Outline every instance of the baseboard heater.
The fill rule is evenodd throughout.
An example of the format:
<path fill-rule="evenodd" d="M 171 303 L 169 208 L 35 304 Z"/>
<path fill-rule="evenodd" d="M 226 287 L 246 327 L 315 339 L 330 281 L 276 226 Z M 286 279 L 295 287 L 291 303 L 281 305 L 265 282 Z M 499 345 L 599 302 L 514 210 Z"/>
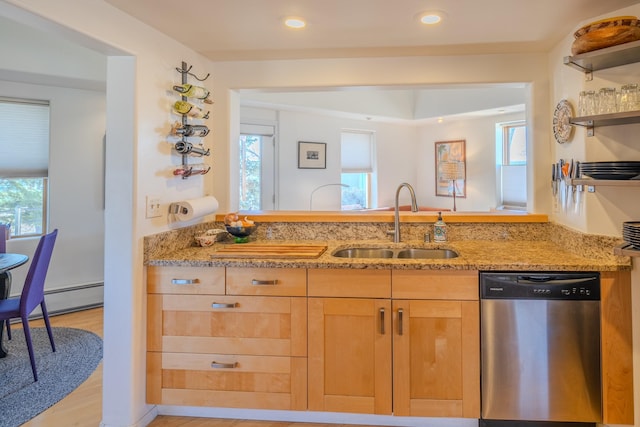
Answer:
<path fill-rule="evenodd" d="M 87 284 L 49 290 L 45 290 L 45 299 L 49 315 L 53 315 L 69 313 L 93 308 L 102 307 L 104 303 L 103 293 L 104 285 L 103 281 L 98 283 Z M 42 316 L 39 305 L 28 318 L 33 319 L 41 318 Z"/>

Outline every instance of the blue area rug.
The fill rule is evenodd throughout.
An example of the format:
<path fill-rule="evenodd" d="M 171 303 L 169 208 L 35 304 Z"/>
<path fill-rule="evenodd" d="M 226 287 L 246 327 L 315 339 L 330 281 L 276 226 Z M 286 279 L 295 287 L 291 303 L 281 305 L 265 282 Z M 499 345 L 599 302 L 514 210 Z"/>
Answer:
<path fill-rule="evenodd" d="M 8 348 L 9 356 L 0 359 L 0 427 L 17 427 L 39 414 L 59 401 L 85 381 L 94 371 L 102 359 L 102 339 L 94 333 L 80 329 L 56 327 L 52 328 L 57 352 L 52 352 L 45 328 L 32 328 L 31 332 L 36 358 L 36 365 L 39 377 L 38 382 L 34 382 L 23 330 L 19 324 L 12 328 L 12 341 L 5 341 Z M 5 330 L 4 339 L 7 339 Z"/>

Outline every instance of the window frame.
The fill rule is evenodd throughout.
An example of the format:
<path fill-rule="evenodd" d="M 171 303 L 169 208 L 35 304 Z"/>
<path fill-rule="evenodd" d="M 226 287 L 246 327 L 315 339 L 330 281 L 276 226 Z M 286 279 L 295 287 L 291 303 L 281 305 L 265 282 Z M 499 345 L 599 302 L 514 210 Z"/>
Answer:
<path fill-rule="evenodd" d="M 509 133 L 511 129 L 523 127 L 525 131 L 525 143 L 526 141 L 526 130 L 527 126 L 526 121 L 522 120 L 523 121 L 519 121 L 501 124 L 502 132 L 502 165 L 508 166 L 525 165 L 527 164 L 527 159 L 523 162 L 511 162 L 510 158 L 511 148 Z"/>
<path fill-rule="evenodd" d="M 34 169 L 23 169 L 12 172 L 5 170 L 0 170 L 0 179 L 9 180 L 41 180 L 42 193 L 41 196 L 41 217 L 40 232 L 17 234 L 18 228 L 16 221 L 15 214 L 13 214 L 13 222 L 9 221 L 11 225 L 10 230 L 10 235 L 12 239 L 30 238 L 41 236 L 46 234 L 48 230 L 49 212 L 49 164 L 50 158 L 49 154 L 51 123 L 51 106 L 48 100 L 31 99 L 0 96 L 0 103 L 4 104 L 25 105 L 41 106 L 46 107 L 47 111 L 46 145 L 47 155 L 46 169 L 42 170 L 38 168 Z M 33 176 L 34 172 L 38 176 Z"/>

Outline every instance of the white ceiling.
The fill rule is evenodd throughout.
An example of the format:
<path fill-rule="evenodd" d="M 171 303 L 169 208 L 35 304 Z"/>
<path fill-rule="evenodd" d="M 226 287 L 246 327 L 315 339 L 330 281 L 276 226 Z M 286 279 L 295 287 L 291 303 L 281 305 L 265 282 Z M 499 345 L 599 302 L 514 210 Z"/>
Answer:
<path fill-rule="evenodd" d="M 188 46 L 213 60 L 243 60 L 416 55 L 433 54 L 468 54 L 514 52 L 544 52 L 592 18 L 635 4 L 637 0 L 190 0 L 186 2 L 171 0 L 104 0 L 107 2 Z M 427 10 L 439 10 L 445 13 L 444 21 L 436 26 L 428 27 L 418 22 L 417 15 Z M 301 16 L 308 21 L 307 27 L 300 30 L 287 29 L 281 24 L 285 16 Z"/>

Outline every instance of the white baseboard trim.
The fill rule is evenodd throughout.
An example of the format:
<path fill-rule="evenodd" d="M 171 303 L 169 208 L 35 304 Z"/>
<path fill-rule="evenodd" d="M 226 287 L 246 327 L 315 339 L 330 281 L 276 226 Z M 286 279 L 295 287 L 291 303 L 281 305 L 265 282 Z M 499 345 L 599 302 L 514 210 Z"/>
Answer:
<path fill-rule="evenodd" d="M 132 424 L 127 425 L 126 427 L 145 427 L 149 425 L 158 415 L 157 406 L 151 406 L 149 410 L 136 422 Z M 106 423 L 103 419 L 100 424 L 100 427 L 124 427 L 122 424 L 114 425 Z"/>
<path fill-rule="evenodd" d="M 59 314 L 63 314 L 93 308 L 100 307 L 104 305 L 103 291 L 104 285 L 103 282 L 72 286 L 51 290 L 45 290 L 45 300 L 48 312 L 50 316 Z M 33 319 L 41 318 L 42 314 L 39 305 L 28 318 Z M 16 323 L 20 319 L 15 319 L 11 321 Z"/>
<path fill-rule="evenodd" d="M 157 410 L 158 415 L 210 418 L 222 418 L 290 422 L 294 422 L 367 425 L 376 426 L 421 427 L 478 427 L 478 419 L 454 418 L 401 417 L 389 415 L 355 414 L 347 413 L 322 412 L 302 411 L 288 411 L 220 408 L 158 405 Z"/>
<path fill-rule="evenodd" d="M 102 306 L 104 302 L 103 292 L 104 288 L 104 282 L 93 283 L 73 286 L 51 290 L 45 290 L 45 298 L 47 309 L 50 314 L 58 314 L 85 309 L 95 307 Z"/>

